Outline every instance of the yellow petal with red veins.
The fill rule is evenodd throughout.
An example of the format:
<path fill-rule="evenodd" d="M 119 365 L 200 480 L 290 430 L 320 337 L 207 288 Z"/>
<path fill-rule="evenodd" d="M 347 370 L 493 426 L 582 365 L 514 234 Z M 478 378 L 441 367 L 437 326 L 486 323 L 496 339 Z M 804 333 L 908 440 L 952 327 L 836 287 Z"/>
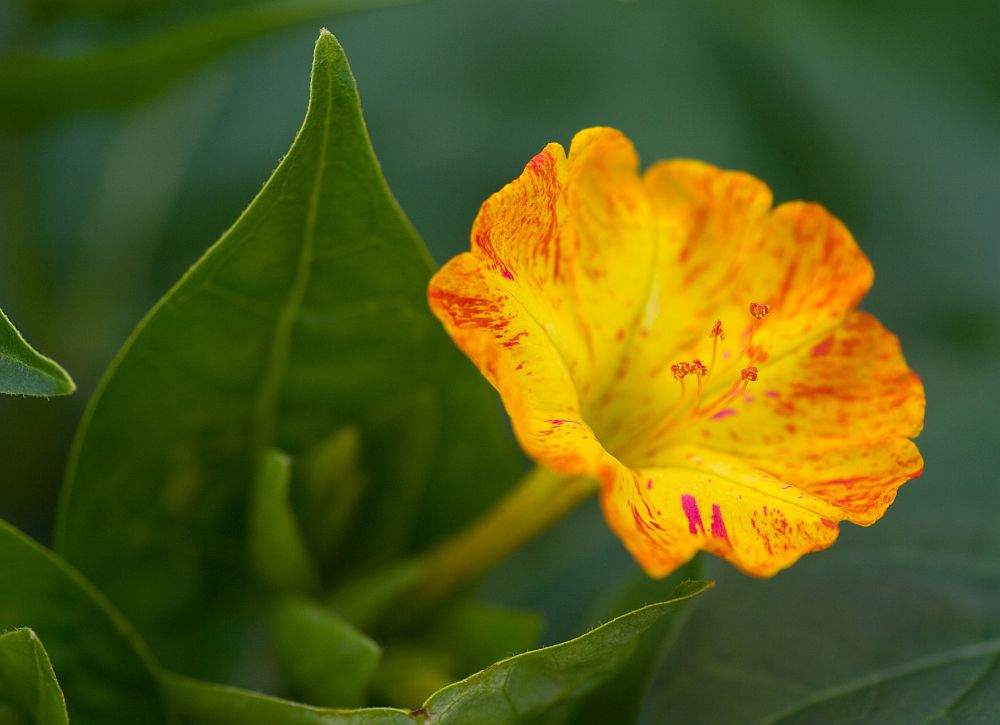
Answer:
<path fill-rule="evenodd" d="M 598 127 L 579 133 L 573 140 L 568 158 L 559 144 L 550 144 L 528 163 L 520 177 L 484 202 L 472 228 L 472 253 L 490 277 L 547 331 L 575 382 L 582 404 L 602 395 L 634 331 L 636 320 L 648 287 L 656 245 L 655 226 L 649 201 L 638 175 L 638 158 L 630 142 L 619 132 Z"/>
<path fill-rule="evenodd" d="M 603 476 L 602 507 L 609 525 L 650 576 L 665 576 L 703 549 L 728 560 L 745 573 L 766 578 L 795 562 L 803 554 L 828 547 L 837 537 L 836 508 L 761 471 L 751 469 L 740 460 L 712 452 L 703 457 L 695 451 L 679 452 L 676 466 L 633 470 L 620 466 L 607 468 Z"/>
<path fill-rule="evenodd" d="M 919 433 L 924 415 L 924 394 L 919 378 L 906 367 L 897 340 L 867 313 L 855 313 L 829 337 L 766 368 L 756 385 L 697 425 L 690 425 L 634 472 L 622 466 L 606 471 L 603 504 L 609 523 L 648 572 L 654 575 L 667 573 L 702 548 L 723 557 L 751 575 L 769 576 L 792 564 L 800 555 L 829 546 L 835 540 L 839 520 L 868 525 L 879 519 L 892 502 L 900 485 L 921 474 L 923 462 L 911 438 Z"/>
<path fill-rule="evenodd" d="M 869 314 L 856 312 L 830 336 L 762 368 L 760 380 L 745 394 L 690 431 L 690 440 L 698 445 L 726 452 L 841 509 L 840 517 L 865 526 L 882 517 L 902 483 L 920 475 L 924 464 L 912 438 L 920 433 L 924 416 L 924 392 L 919 378 L 906 366 L 897 339 Z"/>
<path fill-rule="evenodd" d="M 607 408 L 590 415 L 603 442 L 629 459 L 628 449 L 647 444 L 643 439 L 673 407 L 679 390 L 669 371 L 671 363 L 697 358 L 711 367 L 705 397 L 727 389 L 749 363 L 745 356 L 751 344 L 764 351 L 771 362 L 824 338 L 843 321 L 869 288 L 873 278 L 871 266 L 844 225 L 819 205 L 794 201 L 771 209 L 772 194 L 765 184 L 745 173 L 725 171 L 701 162 L 681 160 L 655 163 L 643 178 L 656 214 L 660 238 L 657 268 L 639 327 L 640 335 L 628 356 L 628 369 Z M 750 303 L 765 303 L 771 312 L 756 324 L 748 310 Z M 718 320 L 726 333 L 714 350 L 708 334 Z"/>
<path fill-rule="evenodd" d="M 527 165 L 521 176 L 485 202 L 472 228 L 472 251 L 453 259 L 432 278 L 428 294 L 431 307 L 458 344 L 500 392 L 520 442 L 531 456 L 564 473 L 593 472 L 601 447 L 580 412 L 592 397 L 602 396 L 632 334 L 648 280 L 656 235 L 651 210 L 637 172 L 638 160 L 630 142 L 617 131 L 599 128 L 582 132 L 574 138 L 568 159 L 560 145 L 551 143 Z"/>
<path fill-rule="evenodd" d="M 500 393 L 521 445 L 529 455 L 559 472 L 569 475 L 592 471 L 603 450 L 582 418 L 576 388 L 556 344 L 519 302 L 511 297 L 473 254 L 465 253 L 454 258 L 435 275 L 429 291 L 429 304 L 456 343 Z"/>

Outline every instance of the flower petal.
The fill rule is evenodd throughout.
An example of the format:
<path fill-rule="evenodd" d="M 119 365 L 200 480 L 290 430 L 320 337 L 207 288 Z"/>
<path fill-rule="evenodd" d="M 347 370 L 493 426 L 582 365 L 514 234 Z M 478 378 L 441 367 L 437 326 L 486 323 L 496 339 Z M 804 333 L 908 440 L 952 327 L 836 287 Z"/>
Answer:
<path fill-rule="evenodd" d="M 607 522 L 650 576 L 666 576 L 702 549 L 728 560 L 745 573 L 765 578 L 793 564 L 801 555 L 830 546 L 840 533 L 834 519 L 836 508 L 808 494 L 788 486 L 764 472 L 751 469 L 737 459 L 709 452 L 704 458 L 694 453 L 682 465 L 633 471 L 623 466 L 608 466 L 603 474 L 602 505 Z"/>
<path fill-rule="evenodd" d="M 632 448 L 645 445 L 643 432 L 654 430 L 675 404 L 680 388 L 669 373 L 671 363 L 698 358 L 711 367 L 705 397 L 728 388 L 749 363 L 746 356 L 750 342 L 762 348 L 772 362 L 821 340 L 840 324 L 872 285 L 872 268 L 844 225 L 817 204 L 790 202 L 771 210 L 772 195 L 766 185 L 748 174 L 723 170 L 697 161 L 677 160 L 653 164 L 644 177 L 656 214 L 660 237 L 655 276 L 644 309 L 636 345 L 628 354 L 628 370 L 606 409 L 597 410 L 590 418 L 603 421 L 598 431 L 608 447 L 628 459 Z M 768 304 L 771 313 L 753 329 L 748 307 L 752 302 Z M 713 360 L 713 343 L 708 334 L 717 319 L 727 334 L 719 339 Z"/>
<path fill-rule="evenodd" d="M 873 316 L 857 311 L 833 334 L 813 345 L 762 369 L 760 378 L 743 396 L 690 433 L 696 445 L 724 451 L 841 509 L 839 517 L 866 526 L 880 518 L 894 499 L 898 486 L 922 473 L 923 461 L 911 438 L 919 434 L 924 416 L 925 399 L 921 382 L 904 362 L 898 341 Z"/>
<path fill-rule="evenodd" d="M 450 260 L 433 278 L 428 292 L 429 304 L 455 342 L 476 365 L 487 379 L 500 393 L 520 443 L 529 456 L 566 475 L 592 472 L 603 451 L 589 427 L 583 422 L 576 388 L 557 346 L 544 328 L 504 288 L 495 275 L 471 253 L 464 253 Z"/>
<path fill-rule="evenodd" d="M 619 132 L 603 127 L 580 132 L 573 140 L 568 159 L 559 144 L 550 144 L 527 164 L 521 176 L 485 201 L 472 228 L 472 253 L 499 285 L 545 328 L 574 379 L 583 405 L 606 390 L 633 329 L 650 280 L 651 262 L 656 243 L 652 211 L 638 173 L 638 158 L 630 142 Z"/>
<path fill-rule="evenodd" d="M 644 567 L 653 575 L 665 575 L 701 548 L 725 558 L 750 575 L 769 576 L 792 564 L 800 555 L 823 548 L 834 542 L 841 519 L 868 526 L 882 516 L 894 499 L 899 486 L 921 473 L 923 462 L 910 437 L 918 435 L 924 416 L 924 393 L 919 379 L 904 363 L 897 340 L 870 315 L 856 311 L 832 336 L 775 364 L 745 394 L 648 459 L 648 468 L 605 467 L 603 504 L 608 522 Z"/>

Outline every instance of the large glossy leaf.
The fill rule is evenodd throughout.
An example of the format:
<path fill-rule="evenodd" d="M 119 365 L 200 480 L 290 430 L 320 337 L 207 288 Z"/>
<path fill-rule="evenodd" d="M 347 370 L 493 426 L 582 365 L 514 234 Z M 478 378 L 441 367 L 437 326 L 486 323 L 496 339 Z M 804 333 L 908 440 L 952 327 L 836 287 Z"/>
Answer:
<path fill-rule="evenodd" d="M 644 607 L 616 618 L 571 641 L 529 652 L 504 660 L 434 694 L 424 706 L 430 722 L 452 725 L 500 725 L 533 722 L 558 706 L 564 707 L 591 690 L 616 672 L 628 658 L 642 635 L 675 606 L 704 592 L 711 584 L 707 582 L 688 582 L 677 590 L 669 600 Z M 668 707 L 662 714 L 672 712 Z"/>
<path fill-rule="evenodd" d="M 996 716 L 1000 693 L 1000 578 L 994 565 L 977 566 L 973 561 L 927 555 L 910 558 L 899 550 L 861 553 L 847 546 L 821 567 L 798 567 L 769 582 L 756 582 L 723 572 L 719 586 L 726 598 L 700 600 L 648 691 L 643 723 L 658 723 L 667 708 L 684 723 L 813 723 L 817 722 L 946 723 L 992 722 Z"/>
<path fill-rule="evenodd" d="M 119 109 L 151 97 L 225 53 L 270 32 L 314 20 L 325 20 L 340 14 L 386 5 L 400 4 L 409 0 L 286 0 L 278 2 L 254 3 L 206 14 L 142 37 L 99 48 L 84 54 L 65 56 L 34 54 L 0 56 L 0 96 L 9 100 L 0 106 L 0 124 L 18 128 L 29 127 L 82 111 Z"/>
<path fill-rule="evenodd" d="M 172 669 L 225 681 L 250 646 L 261 598 L 247 566 L 244 510 L 257 458 L 272 445 L 290 455 L 295 490 L 296 460 L 312 461 L 333 435 L 349 426 L 357 431 L 361 449 L 360 466 L 372 492 L 351 518 L 356 530 L 335 568 L 363 568 L 367 560 L 426 545 L 482 509 L 515 476 L 520 464 L 491 391 L 445 337 L 426 308 L 425 287 L 434 265 L 386 187 L 366 134 L 354 82 L 339 43 L 325 30 L 316 45 L 309 111 L 292 148 L 251 206 L 143 321 L 117 357 L 92 400 L 75 442 L 57 536 L 57 549 L 110 594 Z M 413 502 L 403 511 L 394 504 L 395 492 Z M 385 539 L 395 540 L 396 552 L 383 549 Z M 423 429 L 414 448 L 414 429 Z M 415 459 L 395 460 L 410 451 Z"/>
<path fill-rule="evenodd" d="M 68 725 L 68 717 L 64 698 L 48 656 L 41 642 L 30 628 L 19 628 L 0 635 L 0 716 L 6 706 L 26 723 L 37 725 Z"/>
<path fill-rule="evenodd" d="M 75 385 L 67 373 L 55 362 L 34 350 L 25 340 L 0 309 L 0 393 L 41 396 L 63 395 L 71 393 L 75 390 Z"/>
<path fill-rule="evenodd" d="M 103 725 L 110 722 L 155 724 L 167 722 L 158 684 L 153 675 L 154 664 L 133 631 L 90 584 L 56 556 L 5 523 L 0 522 L 0 630 L 12 627 L 31 627 L 45 643 L 65 694 L 71 721 L 74 725 Z"/>

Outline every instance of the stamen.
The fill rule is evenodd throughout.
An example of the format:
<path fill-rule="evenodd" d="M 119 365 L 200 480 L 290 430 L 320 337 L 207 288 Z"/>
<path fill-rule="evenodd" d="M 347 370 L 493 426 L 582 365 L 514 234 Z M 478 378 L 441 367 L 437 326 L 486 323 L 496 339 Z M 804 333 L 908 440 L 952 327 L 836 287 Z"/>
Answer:
<path fill-rule="evenodd" d="M 712 355 L 709 366 L 709 371 L 714 370 L 717 357 L 718 343 L 719 339 L 725 339 L 725 333 L 723 329 L 721 320 L 716 320 L 709 334 L 713 339 Z"/>
<path fill-rule="evenodd" d="M 680 396 L 653 434 L 654 439 L 662 437 L 685 419 L 700 417 L 710 417 L 744 394 L 749 384 L 759 379 L 756 364 L 765 361 L 768 356 L 762 345 L 753 345 L 753 336 L 763 318 L 770 314 L 770 306 L 762 303 L 751 303 L 749 309 L 752 320 L 743 334 L 743 343 L 737 356 L 746 354 L 748 365 L 741 370 L 738 379 L 714 401 L 702 407 L 701 402 L 702 393 L 715 366 L 719 338 L 726 338 L 721 320 L 716 320 L 708 335 L 714 339 L 711 363 L 708 367 L 699 358 L 675 363 L 669 367 L 674 378 L 680 383 Z M 685 380 L 689 375 L 694 376 L 697 386 L 693 401 L 687 402 Z"/>
<path fill-rule="evenodd" d="M 770 313 L 771 309 L 769 305 L 763 303 L 751 302 L 749 305 L 749 313 L 752 319 L 749 326 L 745 332 L 741 347 L 737 357 L 739 357 L 753 347 L 754 336 L 759 328 L 764 318 Z"/>
<path fill-rule="evenodd" d="M 689 365 L 690 373 L 696 376 L 697 388 L 693 407 L 696 411 L 701 401 L 702 387 L 702 379 L 707 375 L 709 371 L 700 360 L 696 358 Z"/>
<path fill-rule="evenodd" d="M 717 400 L 696 413 L 707 416 L 713 415 L 725 406 L 742 395 L 746 390 L 750 382 L 756 381 L 758 377 L 758 370 L 755 366 L 750 366 L 741 370 L 740 377 L 740 381 L 735 383 Z"/>

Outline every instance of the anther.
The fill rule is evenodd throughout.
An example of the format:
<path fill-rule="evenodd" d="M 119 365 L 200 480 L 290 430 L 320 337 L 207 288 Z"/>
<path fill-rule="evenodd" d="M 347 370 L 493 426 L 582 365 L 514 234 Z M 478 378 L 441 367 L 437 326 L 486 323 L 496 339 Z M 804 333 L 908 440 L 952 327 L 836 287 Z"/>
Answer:
<path fill-rule="evenodd" d="M 768 354 L 764 349 L 762 345 L 758 345 L 750 344 L 746 352 L 747 359 L 751 363 L 765 362 L 768 358 Z"/>
<path fill-rule="evenodd" d="M 758 369 L 754 366 L 750 366 L 741 370 L 741 380 L 743 381 L 752 382 L 758 380 Z"/>
<path fill-rule="evenodd" d="M 691 365 L 685 361 L 671 365 L 671 371 L 675 379 L 682 380 L 685 376 L 691 372 Z"/>
<path fill-rule="evenodd" d="M 709 370 L 700 360 L 696 358 L 688 366 L 688 371 L 692 374 L 703 377 L 707 374 Z"/>
<path fill-rule="evenodd" d="M 770 306 L 766 304 L 753 302 L 749 306 L 749 313 L 755 320 L 760 320 L 767 316 L 770 312 Z"/>
<path fill-rule="evenodd" d="M 710 331 L 709 336 L 714 338 L 718 338 L 725 339 L 725 332 L 724 332 L 721 320 L 716 320 Z"/>

